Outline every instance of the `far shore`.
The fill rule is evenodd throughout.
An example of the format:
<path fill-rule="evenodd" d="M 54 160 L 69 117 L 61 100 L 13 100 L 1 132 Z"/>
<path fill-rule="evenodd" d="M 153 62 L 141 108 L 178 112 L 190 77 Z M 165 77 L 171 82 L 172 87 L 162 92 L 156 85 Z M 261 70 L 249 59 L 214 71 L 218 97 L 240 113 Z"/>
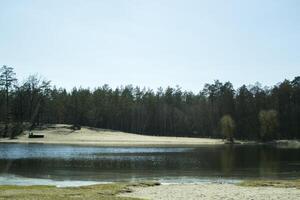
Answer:
<path fill-rule="evenodd" d="M 34 130 L 32 134 L 44 135 L 44 138 L 28 138 L 29 133 L 30 132 L 26 131 L 22 134 L 14 139 L 4 138 L 0 138 L 0 143 L 12 143 L 35 144 L 61 144 L 72 145 L 95 146 L 122 146 L 126 147 L 135 146 L 146 146 L 157 147 L 161 146 L 168 147 L 193 146 L 208 145 L 221 145 L 226 144 L 226 140 L 220 139 L 204 138 L 160 136 L 149 136 L 110 130 L 86 127 L 82 127 L 81 130 L 75 130 L 70 129 L 71 125 L 59 124 L 54 125 L 49 125 L 41 129 Z M 300 148 L 300 142 L 296 140 L 281 140 L 269 143 L 285 148 Z M 243 141 L 235 140 L 235 144 L 263 144 L 258 142 L 252 141 Z"/>
<path fill-rule="evenodd" d="M 128 133 L 117 131 L 101 129 L 85 127 L 75 131 L 71 130 L 69 125 L 58 124 L 60 125 L 53 125 L 41 130 L 34 130 L 33 133 L 34 134 L 44 135 L 44 138 L 28 138 L 28 131 L 19 136 L 15 139 L 11 139 L 5 138 L 0 139 L 0 143 L 26 143 L 49 144 L 62 144 L 75 145 L 98 146 L 186 146 L 209 145 L 218 145 L 226 143 L 221 139 L 200 138 L 182 137 L 151 136 Z"/>

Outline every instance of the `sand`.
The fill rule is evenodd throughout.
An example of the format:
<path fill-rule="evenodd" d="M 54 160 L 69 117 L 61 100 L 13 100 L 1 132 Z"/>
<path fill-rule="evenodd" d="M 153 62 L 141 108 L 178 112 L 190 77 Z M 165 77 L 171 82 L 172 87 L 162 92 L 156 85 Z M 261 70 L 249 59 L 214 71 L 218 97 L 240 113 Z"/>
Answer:
<path fill-rule="evenodd" d="M 68 144 L 81 145 L 116 146 L 170 146 L 211 145 L 224 144 L 224 141 L 220 139 L 200 138 L 176 137 L 147 136 L 116 131 L 101 129 L 92 128 L 86 127 L 82 127 L 81 130 L 77 130 L 75 131 L 71 130 L 69 125 L 59 124 L 61 125 L 55 125 L 47 126 L 47 128 L 40 130 L 34 130 L 33 133 L 36 134 L 42 134 L 46 137 L 42 138 L 28 138 L 28 132 L 26 132 L 20 136 L 15 139 L 0 139 L 0 143 L 33 143 L 56 144 Z"/>
<path fill-rule="evenodd" d="M 264 187 L 247 187 L 237 186 L 233 184 L 226 184 L 206 183 L 201 184 L 179 184 L 163 185 L 151 187 L 137 187 L 132 188 L 133 192 L 125 194 L 121 194 L 121 196 L 128 197 L 134 197 L 146 199 L 165 200 L 180 200 L 184 199 L 193 200 L 220 200 L 269 200 L 293 200 L 300 199 L 300 190 L 295 188 L 286 188 Z"/>

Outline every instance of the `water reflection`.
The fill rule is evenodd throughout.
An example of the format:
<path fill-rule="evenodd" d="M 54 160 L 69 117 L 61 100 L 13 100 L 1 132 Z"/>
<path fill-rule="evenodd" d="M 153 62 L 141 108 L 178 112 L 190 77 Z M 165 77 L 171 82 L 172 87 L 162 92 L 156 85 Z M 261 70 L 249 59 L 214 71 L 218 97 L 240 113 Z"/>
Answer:
<path fill-rule="evenodd" d="M 260 154 L 260 175 L 263 176 L 275 176 L 275 178 L 278 170 L 279 172 L 279 162 L 276 161 L 279 159 L 280 159 L 276 150 L 267 148 L 262 148 Z"/>
<path fill-rule="evenodd" d="M 235 152 L 234 154 L 234 149 L 233 145 L 229 145 L 225 146 L 222 152 L 220 157 L 221 159 L 221 163 L 222 173 L 227 176 L 229 176 L 231 175 L 234 168 L 234 158 Z"/>
<path fill-rule="evenodd" d="M 22 144 L 7 145 L 0 145 L 0 173 L 5 174 L 12 174 L 35 178 L 42 178 L 62 180 L 85 180 L 104 181 L 129 180 L 136 179 L 175 178 L 179 179 L 186 178 L 249 178 L 253 177 L 286 178 L 300 178 L 300 149 L 277 149 L 273 147 L 263 146 L 234 146 L 230 145 L 210 146 L 205 146 L 194 148 L 114 148 L 46 145 L 32 144 L 28 145 Z"/>

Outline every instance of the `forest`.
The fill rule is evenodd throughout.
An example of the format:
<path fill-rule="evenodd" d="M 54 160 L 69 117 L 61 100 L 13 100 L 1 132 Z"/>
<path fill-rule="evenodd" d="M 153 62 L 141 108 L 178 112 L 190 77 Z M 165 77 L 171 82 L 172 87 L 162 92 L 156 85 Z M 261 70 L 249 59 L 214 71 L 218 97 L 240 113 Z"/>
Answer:
<path fill-rule="evenodd" d="M 12 67 L 2 66 L 0 73 L 0 107 L 1 137 L 14 137 L 19 134 L 25 129 L 32 129 L 42 124 L 72 124 L 76 127 L 85 126 L 95 127 L 149 135 L 224 138 L 221 125 L 228 122 L 223 116 L 229 116 L 234 138 L 246 140 L 283 139 L 300 139 L 300 76 L 296 77 L 292 80 L 283 80 L 272 87 L 264 87 L 258 83 L 251 85 L 243 85 L 236 90 L 230 82 L 223 83 L 217 80 L 204 86 L 197 94 L 182 89 L 178 86 L 165 88 L 152 89 L 129 85 L 112 88 L 107 85 L 100 86 L 94 89 L 86 88 L 74 88 L 70 91 L 60 87 L 52 86 L 50 81 L 41 78 L 37 75 L 32 75 L 20 82 L 16 79 L 16 75 Z"/>

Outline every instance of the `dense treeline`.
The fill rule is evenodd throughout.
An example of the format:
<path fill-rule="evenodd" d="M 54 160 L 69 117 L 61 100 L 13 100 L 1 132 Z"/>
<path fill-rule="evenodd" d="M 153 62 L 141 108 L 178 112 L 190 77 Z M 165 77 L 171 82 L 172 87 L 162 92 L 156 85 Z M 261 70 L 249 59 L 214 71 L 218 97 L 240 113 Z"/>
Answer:
<path fill-rule="evenodd" d="M 270 110 L 274 113 L 273 118 L 278 118 L 278 128 L 276 125 L 276 134 L 272 135 L 272 139 L 286 138 L 287 139 L 300 138 L 300 76 L 291 81 L 286 80 L 270 88 L 262 88 L 260 84 L 249 86 L 244 85 L 235 90 L 230 82 L 222 83 L 217 80 L 211 84 L 206 84 L 198 94 L 182 90 L 179 86 L 175 88 L 169 87 L 165 89 L 159 88 L 156 92 L 150 89 L 128 86 L 113 89 L 106 85 L 93 90 L 81 88 L 75 88 L 69 92 L 62 88 L 51 87 L 49 81 L 42 80 L 37 76 L 30 76 L 21 84 L 17 82 L 12 68 L 4 66 L 1 72 L 0 83 L 1 87 L 0 94 L 0 120 L 3 125 L 2 136 L 8 136 L 9 130 L 25 122 L 31 122 L 31 128 L 42 123 L 62 123 L 73 124 L 77 126 L 90 126 L 151 135 L 161 135 L 207 137 L 223 137 L 221 133 L 220 120 L 223 116 L 230 116 L 234 121 L 234 137 L 241 139 L 262 139 L 260 122 L 264 121 L 263 114 Z"/>

